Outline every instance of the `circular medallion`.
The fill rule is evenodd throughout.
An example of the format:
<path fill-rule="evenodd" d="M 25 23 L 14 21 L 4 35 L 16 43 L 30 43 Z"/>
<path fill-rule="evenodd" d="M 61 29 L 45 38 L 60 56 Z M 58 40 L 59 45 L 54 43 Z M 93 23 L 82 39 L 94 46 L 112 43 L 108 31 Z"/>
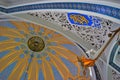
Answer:
<path fill-rule="evenodd" d="M 45 44 L 42 38 L 38 36 L 34 36 L 32 37 L 28 40 L 27 44 L 30 49 L 31 50 L 35 52 L 40 52 L 44 49 L 45 45 Z"/>

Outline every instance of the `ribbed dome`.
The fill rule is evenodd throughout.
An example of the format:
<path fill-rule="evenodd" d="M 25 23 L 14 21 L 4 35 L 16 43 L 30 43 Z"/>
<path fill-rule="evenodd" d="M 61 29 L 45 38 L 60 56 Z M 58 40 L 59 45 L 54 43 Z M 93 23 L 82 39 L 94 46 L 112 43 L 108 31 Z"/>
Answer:
<path fill-rule="evenodd" d="M 4 25 L 5 26 L 0 26 L 0 36 L 2 39 L 0 42 L 0 72 L 3 77 L 7 76 L 6 77 L 7 80 L 31 80 L 37 80 L 41 79 L 50 80 L 59 80 L 74 79 L 78 77 L 80 77 L 80 66 L 77 61 L 77 55 L 81 55 L 79 49 L 75 46 L 76 45 L 60 34 L 54 31 L 38 25 L 30 23 L 18 21 L 6 21 Z M 8 24 L 10 25 L 5 25 Z"/>

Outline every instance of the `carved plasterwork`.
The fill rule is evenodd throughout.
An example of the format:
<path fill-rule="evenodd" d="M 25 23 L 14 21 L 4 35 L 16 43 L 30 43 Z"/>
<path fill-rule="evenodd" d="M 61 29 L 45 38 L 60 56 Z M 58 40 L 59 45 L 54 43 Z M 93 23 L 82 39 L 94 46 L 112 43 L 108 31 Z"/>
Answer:
<path fill-rule="evenodd" d="M 120 78 L 120 73 L 119 75 L 116 71 L 112 70 L 112 80 L 119 80 Z"/>
<path fill-rule="evenodd" d="M 108 34 L 110 31 L 112 27 L 113 25 L 114 27 L 114 23 L 108 20 L 101 18 L 93 16 L 92 16 L 94 24 L 95 23 L 96 25 L 96 23 L 95 19 L 99 19 L 101 20 L 100 23 L 100 28 L 95 28 L 95 27 L 94 25 L 90 26 L 81 26 L 73 24 L 70 23 L 67 17 L 67 12 L 53 12 L 47 11 L 45 12 L 31 12 L 27 14 L 34 16 L 35 16 L 39 18 L 41 18 L 52 23 L 54 23 L 60 25 L 62 27 L 63 27 L 64 30 L 68 30 L 72 32 L 78 36 L 91 44 L 96 50 L 101 48 L 101 47 L 103 44 L 108 38 Z"/>

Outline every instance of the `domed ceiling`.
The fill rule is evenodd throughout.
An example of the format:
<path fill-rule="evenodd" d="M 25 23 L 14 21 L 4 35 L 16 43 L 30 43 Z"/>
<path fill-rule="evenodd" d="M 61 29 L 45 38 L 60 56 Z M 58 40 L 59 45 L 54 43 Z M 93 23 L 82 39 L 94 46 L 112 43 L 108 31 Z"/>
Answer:
<path fill-rule="evenodd" d="M 52 30 L 46 28 L 42 26 L 31 23 L 20 21 L 3 21 L 1 25 L 0 26 L 0 65 L 0 79 L 5 80 L 29 80 L 50 80 L 48 79 L 55 80 L 62 80 L 70 78 L 70 79 L 74 79 L 78 77 L 80 77 L 80 66 L 77 61 L 77 59 L 76 57 L 81 55 L 81 53 L 80 49 L 77 48 L 76 45 L 65 37 L 58 33 Z"/>
<path fill-rule="evenodd" d="M 0 7 L 0 61 L 0 80 L 87 80 L 119 80 L 120 72 L 120 49 L 119 45 L 120 33 L 116 34 L 109 45 L 103 50 L 102 55 L 98 58 L 93 67 L 86 68 L 82 66 L 78 60 L 78 56 L 80 57 L 84 56 L 88 59 L 95 59 L 96 57 L 110 38 L 110 34 L 114 33 L 114 31 L 120 27 L 120 7 L 118 3 L 109 3 L 105 1 L 94 1 L 88 0 L 88 2 L 84 1 L 76 1 L 78 0 L 72 1 L 52 1 L 54 0 L 48 1 L 46 0 L 38 2 L 38 0 L 31 0 L 23 1 L 25 0 L 20 1 L 14 0 L 5 0 L 0 2 L 1 6 Z M 110 1 L 113 2 L 118 2 L 116 1 Z M 30 1 L 31 3 L 27 2 Z"/>

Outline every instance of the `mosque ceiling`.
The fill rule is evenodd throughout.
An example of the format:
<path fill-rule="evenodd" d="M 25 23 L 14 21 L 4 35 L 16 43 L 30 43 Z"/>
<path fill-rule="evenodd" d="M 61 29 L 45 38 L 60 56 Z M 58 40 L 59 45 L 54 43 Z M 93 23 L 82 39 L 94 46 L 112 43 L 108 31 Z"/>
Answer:
<path fill-rule="evenodd" d="M 68 12 L 62 12 L 47 11 L 43 12 L 32 12 L 28 13 L 29 15 L 44 19 L 45 20 L 56 24 L 56 23 L 61 26 L 64 30 L 69 31 L 70 31 L 78 36 L 91 44 L 91 46 L 92 46 L 97 50 L 101 48 L 101 47 L 104 43 L 109 37 L 108 38 L 108 33 L 110 33 L 110 31 L 114 30 L 115 27 L 119 27 L 119 24 L 113 22 L 109 20 L 104 19 L 99 17 L 87 15 L 87 16 L 92 18 L 92 23 L 91 25 L 87 25 L 83 24 L 84 25 L 75 24 L 71 23 L 69 19 Z"/>
<path fill-rule="evenodd" d="M 78 2 L 74 3 L 69 2 L 67 3 L 59 3 L 45 3 L 25 5 L 12 7 L 8 7 L 8 8 L 0 6 L 0 10 L 6 14 L 0 13 L 0 65 L 0 79 L 5 80 L 11 80 L 11 79 L 22 80 L 28 79 L 32 80 L 36 79 L 37 80 L 50 80 L 48 79 L 55 80 L 69 80 L 73 79 L 74 80 L 79 78 L 84 79 L 83 73 L 83 69 L 77 61 L 77 56 L 86 56 L 86 54 L 90 58 L 94 57 L 95 53 L 100 50 L 104 44 L 109 38 L 108 34 L 112 31 L 120 27 L 118 23 L 120 19 L 120 14 L 119 16 L 120 9 L 115 7 L 99 5 L 97 4 Z M 101 73 L 109 71 L 108 67 L 112 67 L 113 69 L 111 73 L 112 79 L 118 80 L 119 76 L 118 72 L 120 72 L 120 48 L 118 44 L 119 40 L 118 41 L 119 37 L 117 36 L 104 52 L 101 56 L 97 62 L 98 64 L 93 67 L 96 71 L 96 78 L 103 79 L 102 77 L 107 76 Z M 19 2 L 16 0 L 2 0 L 2 5 L 10 6 L 13 5 L 27 3 L 28 0 Z M 83 13 L 82 10 L 84 11 L 98 14 L 96 17 L 90 14 Z M 90 55 L 89 49 L 93 49 L 94 52 L 93 55 Z M 105 18 L 98 15 L 100 14 L 106 16 Z M 30 2 L 34 2 L 39 0 L 30 0 Z M 61 10 L 67 8 L 70 10 L 65 10 L 59 11 Z M 53 10 L 50 9 L 57 9 L 57 8 L 60 10 Z M 46 11 L 43 9 L 48 9 Z M 72 11 L 73 9 L 77 11 Z M 7 15 L 7 13 L 10 14 L 11 15 Z M 117 19 L 117 24 L 115 20 Z M 17 79 L 15 76 L 18 76 Z M 89 70 L 88 73 L 89 76 Z"/>
<path fill-rule="evenodd" d="M 77 56 L 81 56 L 82 51 L 72 42 L 68 39 L 57 32 L 48 29 L 43 26 L 30 23 L 22 21 L 15 21 L 9 20 L 11 21 L 2 21 L 2 23 L 0 23 L 0 64 L 0 79 L 5 80 L 9 80 L 13 79 L 20 80 L 27 80 L 25 79 L 32 80 L 37 80 L 41 79 L 50 80 L 48 79 L 55 80 L 59 80 L 71 78 L 70 79 L 82 78 L 82 76 L 79 76 L 82 69 L 81 70 L 80 66 L 77 61 Z M 17 76 L 19 77 L 14 77 Z"/>

